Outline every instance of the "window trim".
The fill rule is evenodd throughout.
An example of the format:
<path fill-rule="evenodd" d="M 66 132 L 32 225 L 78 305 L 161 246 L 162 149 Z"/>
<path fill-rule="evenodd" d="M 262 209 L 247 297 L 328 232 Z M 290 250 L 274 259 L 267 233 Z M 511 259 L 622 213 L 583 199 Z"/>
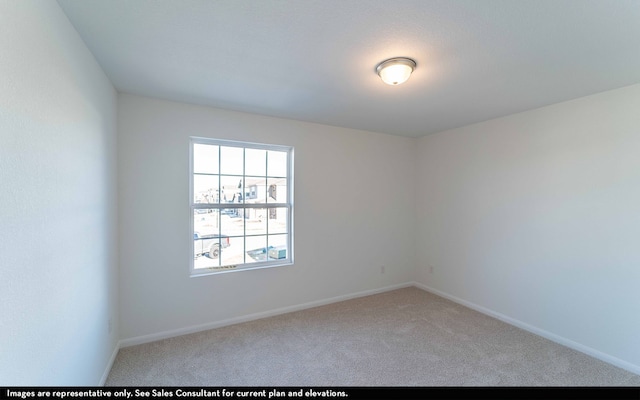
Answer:
<path fill-rule="evenodd" d="M 189 140 L 189 194 L 189 245 L 190 250 L 189 265 L 189 273 L 190 277 L 204 276 L 232 272 L 244 271 L 293 265 L 294 261 L 294 236 L 293 232 L 294 206 L 293 200 L 294 186 L 293 167 L 294 147 L 290 146 L 240 141 L 191 136 Z M 287 186 L 286 203 L 256 203 L 246 204 L 243 197 L 243 203 L 234 203 L 232 207 L 222 203 L 195 203 L 194 188 L 194 148 L 195 144 L 202 144 L 219 146 L 234 147 L 245 149 L 255 149 L 287 152 L 287 174 L 286 178 Z M 194 234 L 195 230 L 194 223 L 194 214 L 196 209 L 217 209 L 221 211 L 226 208 L 257 209 L 283 208 L 287 209 L 287 258 L 281 259 L 239 264 L 229 267 L 221 266 L 216 270 L 212 267 L 195 269 L 194 254 L 195 248 Z M 243 170 L 242 177 L 245 178 L 245 163 L 243 163 Z M 223 176 L 219 169 L 217 176 Z M 246 231 L 242 238 L 246 241 Z M 269 178 L 266 170 L 265 179 Z M 246 247 L 244 251 L 246 259 Z"/>

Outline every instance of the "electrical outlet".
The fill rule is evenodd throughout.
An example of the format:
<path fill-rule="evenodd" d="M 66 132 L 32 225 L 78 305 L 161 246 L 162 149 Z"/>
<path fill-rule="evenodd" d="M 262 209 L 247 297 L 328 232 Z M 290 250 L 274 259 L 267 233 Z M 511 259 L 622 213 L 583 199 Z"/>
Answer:
<path fill-rule="evenodd" d="M 381 274 L 384 274 L 385 272 L 385 266 L 381 266 Z"/>

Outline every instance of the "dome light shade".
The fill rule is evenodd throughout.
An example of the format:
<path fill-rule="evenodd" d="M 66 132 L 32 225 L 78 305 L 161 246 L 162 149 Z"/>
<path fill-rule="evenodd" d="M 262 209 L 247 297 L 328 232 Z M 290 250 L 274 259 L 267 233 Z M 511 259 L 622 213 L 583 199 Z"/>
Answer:
<path fill-rule="evenodd" d="M 389 85 L 398 85 L 408 80 L 411 74 L 416 69 L 416 64 L 414 60 L 407 58 L 392 58 L 382 62 L 376 67 L 376 71 L 382 80 Z"/>

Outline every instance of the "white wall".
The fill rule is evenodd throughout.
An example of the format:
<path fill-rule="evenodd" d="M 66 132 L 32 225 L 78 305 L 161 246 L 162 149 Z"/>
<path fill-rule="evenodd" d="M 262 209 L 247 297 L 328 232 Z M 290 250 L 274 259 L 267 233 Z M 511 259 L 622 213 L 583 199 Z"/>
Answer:
<path fill-rule="evenodd" d="M 640 84 L 425 137 L 419 140 L 418 229 L 418 282 L 442 293 L 487 309 L 583 347 L 590 352 L 640 373 Z"/>
<path fill-rule="evenodd" d="M 122 336 L 125 340 L 212 323 L 297 305 L 410 282 L 415 268 L 413 166 L 415 162 L 412 139 L 221 110 L 120 94 L 118 120 L 120 289 Z M 197 136 L 295 146 L 295 265 L 190 278 L 188 263 L 190 252 L 188 176 L 188 137 Z M 327 195 L 327 185 L 341 193 L 341 200 Z M 381 275 L 381 266 L 386 266 L 386 272 Z"/>
<path fill-rule="evenodd" d="M 100 383 L 117 343 L 116 186 L 116 92 L 55 1 L 0 1 L 0 177 L 0 378 L 0 386 L 17 385 L 96 385 Z M 108 318 L 114 321 L 112 332 L 108 333 Z"/>

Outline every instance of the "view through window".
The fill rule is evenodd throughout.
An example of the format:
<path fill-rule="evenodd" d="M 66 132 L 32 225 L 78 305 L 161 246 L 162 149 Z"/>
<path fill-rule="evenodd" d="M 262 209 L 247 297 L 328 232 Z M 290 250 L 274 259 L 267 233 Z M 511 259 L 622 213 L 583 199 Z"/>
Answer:
<path fill-rule="evenodd" d="M 192 274 L 204 274 L 242 269 L 249 269 L 292 264 L 292 147 L 198 138 L 191 138 L 191 202 L 193 246 Z"/>

